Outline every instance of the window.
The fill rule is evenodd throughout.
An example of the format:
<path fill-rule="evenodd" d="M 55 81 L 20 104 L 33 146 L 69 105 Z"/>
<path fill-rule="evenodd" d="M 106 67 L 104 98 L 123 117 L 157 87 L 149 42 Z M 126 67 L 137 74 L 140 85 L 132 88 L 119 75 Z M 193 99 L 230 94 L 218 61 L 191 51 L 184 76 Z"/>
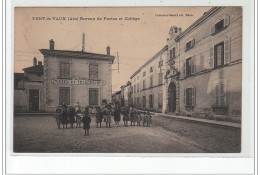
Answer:
<path fill-rule="evenodd" d="M 90 88 L 89 91 L 89 105 L 98 105 L 98 89 L 96 88 Z"/>
<path fill-rule="evenodd" d="M 191 65 L 192 67 L 191 57 L 187 59 L 186 60 L 186 76 L 192 75 L 191 74 Z"/>
<path fill-rule="evenodd" d="M 146 106 L 146 96 L 143 96 L 143 101 L 142 99 L 143 107 L 144 109 Z"/>
<path fill-rule="evenodd" d="M 139 93 L 139 84 L 137 84 L 137 93 Z"/>
<path fill-rule="evenodd" d="M 214 56 L 215 54 L 214 63 L 215 66 L 213 67 L 218 67 L 224 65 L 224 42 L 222 42 L 220 43 L 216 45 L 215 44 L 214 51 Z"/>
<path fill-rule="evenodd" d="M 215 24 L 215 32 L 218 32 L 224 28 L 224 19 L 219 22 Z"/>
<path fill-rule="evenodd" d="M 66 105 L 70 105 L 70 88 L 68 87 L 60 87 L 59 90 L 59 105 L 62 105 L 63 103 L 63 101 Z"/>
<path fill-rule="evenodd" d="M 161 109 L 162 107 L 163 100 L 162 95 L 162 93 L 159 93 L 158 96 L 158 108 Z"/>
<path fill-rule="evenodd" d="M 158 83 L 159 85 L 163 84 L 163 73 L 159 73 L 158 77 L 159 81 Z"/>
<path fill-rule="evenodd" d="M 170 59 L 174 59 L 176 57 L 175 52 L 175 46 L 172 50 L 171 54 Z"/>
<path fill-rule="evenodd" d="M 150 79 L 150 87 L 153 87 L 153 76 L 151 76 Z"/>
<path fill-rule="evenodd" d="M 215 94 L 216 92 L 215 99 L 216 106 L 225 106 L 225 86 L 222 82 L 221 84 L 217 84 L 215 88 Z"/>
<path fill-rule="evenodd" d="M 194 47 L 195 43 L 195 39 L 193 37 L 193 39 L 186 43 L 186 47 L 185 51 L 187 51 Z"/>
<path fill-rule="evenodd" d="M 195 88 L 187 88 L 185 89 L 184 90 L 184 105 L 187 106 L 195 106 L 196 94 Z"/>
<path fill-rule="evenodd" d="M 146 72 L 143 72 L 143 77 L 146 76 Z"/>
<path fill-rule="evenodd" d="M 137 97 L 137 103 L 138 107 L 140 103 L 139 101 L 139 97 Z"/>
<path fill-rule="evenodd" d="M 160 69 L 163 65 L 163 60 L 160 60 L 158 64 L 158 66 Z"/>
<path fill-rule="evenodd" d="M 143 82 L 143 89 L 146 89 L 146 83 L 144 79 Z"/>
<path fill-rule="evenodd" d="M 153 72 L 153 67 L 150 67 L 150 73 Z"/>
<path fill-rule="evenodd" d="M 98 79 L 98 64 L 89 64 L 89 79 L 96 80 Z"/>
<path fill-rule="evenodd" d="M 216 34 L 226 28 L 230 23 L 230 16 L 228 15 L 226 15 L 226 17 L 222 19 L 213 25 L 210 29 L 211 36 L 212 35 Z"/>
<path fill-rule="evenodd" d="M 60 78 L 70 78 L 70 63 L 64 62 L 60 62 Z"/>
<path fill-rule="evenodd" d="M 136 85 L 134 85 L 134 95 L 136 92 Z"/>
<path fill-rule="evenodd" d="M 155 95 L 151 94 L 149 96 L 149 104 L 150 108 L 153 108 L 154 102 L 154 96 Z"/>

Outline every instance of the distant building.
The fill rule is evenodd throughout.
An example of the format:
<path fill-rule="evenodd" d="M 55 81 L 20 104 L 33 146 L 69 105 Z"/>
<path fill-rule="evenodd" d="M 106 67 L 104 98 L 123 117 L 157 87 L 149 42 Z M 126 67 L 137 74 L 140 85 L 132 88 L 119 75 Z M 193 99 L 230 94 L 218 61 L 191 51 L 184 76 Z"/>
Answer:
<path fill-rule="evenodd" d="M 132 93 L 133 105 L 138 108 L 148 109 L 149 110 L 161 112 L 165 107 L 166 104 L 163 104 L 163 86 L 165 83 L 165 79 L 164 79 L 167 63 L 167 56 L 168 46 L 165 46 L 134 73 L 130 78 L 132 89 Z"/>
<path fill-rule="evenodd" d="M 126 106 L 130 106 L 132 105 L 132 101 L 131 88 L 131 83 L 129 80 L 125 85 L 121 86 L 121 95 L 122 93 L 121 97 L 122 101 L 121 99 L 121 103 L 124 103 L 121 105 Z"/>
<path fill-rule="evenodd" d="M 184 31 L 183 32 L 177 27 L 171 28 L 170 37 L 168 40 L 169 53 L 166 79 L 167 79 L 165 94 L 165 102 L 169 104 L 165 112 L 174 112 L 178 115 L 196 116 L 201 115 L 205 117 L 212 115 L 241 115 L 242 76 L 242 7 L 213 7 Z"/>
<path fill-rule="evenodd" d="M 121 90 L 119 91 L 118 91 L 112 94 L 112 101 L 113 103 L 121 106 L 122 98 L 121 94 Z"/>
<path fill-rule="evenodd" d="M 24 73 L 14 73 L 14 112 L 36 112 L 43 111 L 45 110 L 41 107 L 41 103 L 44 97 L 43 94 L 43 67 L 42 62 L 39 61 L 37 65 L 37 60 L 35 57 L 33 60 L 33 65 L 34 66 L 23 69 Z"/>

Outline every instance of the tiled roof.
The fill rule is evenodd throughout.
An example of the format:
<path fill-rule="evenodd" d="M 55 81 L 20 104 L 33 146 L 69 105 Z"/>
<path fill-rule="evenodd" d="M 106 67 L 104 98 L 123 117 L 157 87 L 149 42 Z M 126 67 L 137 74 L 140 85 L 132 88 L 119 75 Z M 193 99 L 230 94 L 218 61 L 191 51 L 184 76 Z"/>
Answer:
<path fill-rule="evenodd" d="M 43 65 L 35 65 L 37 66 L 27 67 L 29 68 L 25 68 L 22 70 L 28 72 L 33 73 L 38 73 L 42 74 L 43 72 Z"/>
<path fill-rule="evenodd" d="M 40 51 L 44 56 L 46 55 L 61 56 L 70 57 L 83 58 L 88 59 L 92 59 L 107 60 L 114 61 L 115 57 L 113 56 L 103 54 L 99 54 L 87 52 L 78 51 L 62 50 L 56 50 L 44 49 L 40 49 Z"/>

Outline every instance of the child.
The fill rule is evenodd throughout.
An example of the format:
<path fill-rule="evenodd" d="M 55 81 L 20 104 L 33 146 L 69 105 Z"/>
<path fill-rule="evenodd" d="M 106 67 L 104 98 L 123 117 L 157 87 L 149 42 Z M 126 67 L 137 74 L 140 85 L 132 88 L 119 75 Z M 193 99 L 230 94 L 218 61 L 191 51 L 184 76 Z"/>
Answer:
<path fill-rule="evenodd" d="M 102 126 L 101 125 L 103 116 L 101 111 L 98 107 L 95 114 L 96 116 L 96 121 L 97 127 L 98 129 L 98 124 L 100 124 L 100 128 L 102 128 Z M 95 107 L 95 109 L 96 109 L 96 108 Z"/>
<path fill-rule="evenodd" d="M 150 113 L 149 111 L 146 116 L 147 127 L 148 125 L 150 128 L 150 124 L 152 123 L 152 117 Z"/>
<path fill-rule="evenodd" d="M 90 115 L 89 116 L 88 111 L 85 111 L 85 114 L 83 118 L 82 119 L 83 124 L 83 128 L 85 131 L 85 135 L 83 136 L 89 135 L 89 132 L 91 120 Z M 86 132 L 87 130 L 87 134 Z"/>
<path fill-rule="evenodd" d="M 140 111 L 139 113 L 137 110 L 136 115 L 137 126 L 140 126 L 141 120 L 141 116 Z"/>

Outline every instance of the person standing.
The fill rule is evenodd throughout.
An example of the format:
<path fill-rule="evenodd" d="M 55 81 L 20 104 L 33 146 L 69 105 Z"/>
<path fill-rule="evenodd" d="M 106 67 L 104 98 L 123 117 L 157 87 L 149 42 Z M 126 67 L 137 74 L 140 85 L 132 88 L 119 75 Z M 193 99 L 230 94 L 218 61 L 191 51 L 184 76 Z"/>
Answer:
<path fill-rule="evenodd" d="M 114 113 L 114 117 L 115 125 L 118 126 L 119 126 L 120 116 L 120 112 L 119 107 L 116 107 Z"/>
<path fill-rule="evenodd" d="M 86 110 L 83 118 L 82 119 L 83 124 L 83 128 L 85 132 L 84 136 L 89 135 L 90 126 L 91 120 L 90 116 L 87 110 Z"/>
<path fill-rule="evenodd" d="M 103 116 L 102 115 L 101 109 L 99 108 L 95 108 L 96 110 L 96 114 L 95 112 L 96 117 L 96 121 L 97 127 L 97 129 L 99 124 L 101 129 L 102 126 L 101 125 Z"/>
<path fill-rule="evenodd" d="M 127 127 L 128 125 L 129 115 L 129 111 L 128 107 L 125 107 L 123 111 L 123 116 L 124 126 Z"/>
<path fill-rule="evenodd" d="M 78 101 L 75 106 L 75 112 L 77 113 L 81 113 L 79 112 L 80 110 L 80 105 Z"/>

